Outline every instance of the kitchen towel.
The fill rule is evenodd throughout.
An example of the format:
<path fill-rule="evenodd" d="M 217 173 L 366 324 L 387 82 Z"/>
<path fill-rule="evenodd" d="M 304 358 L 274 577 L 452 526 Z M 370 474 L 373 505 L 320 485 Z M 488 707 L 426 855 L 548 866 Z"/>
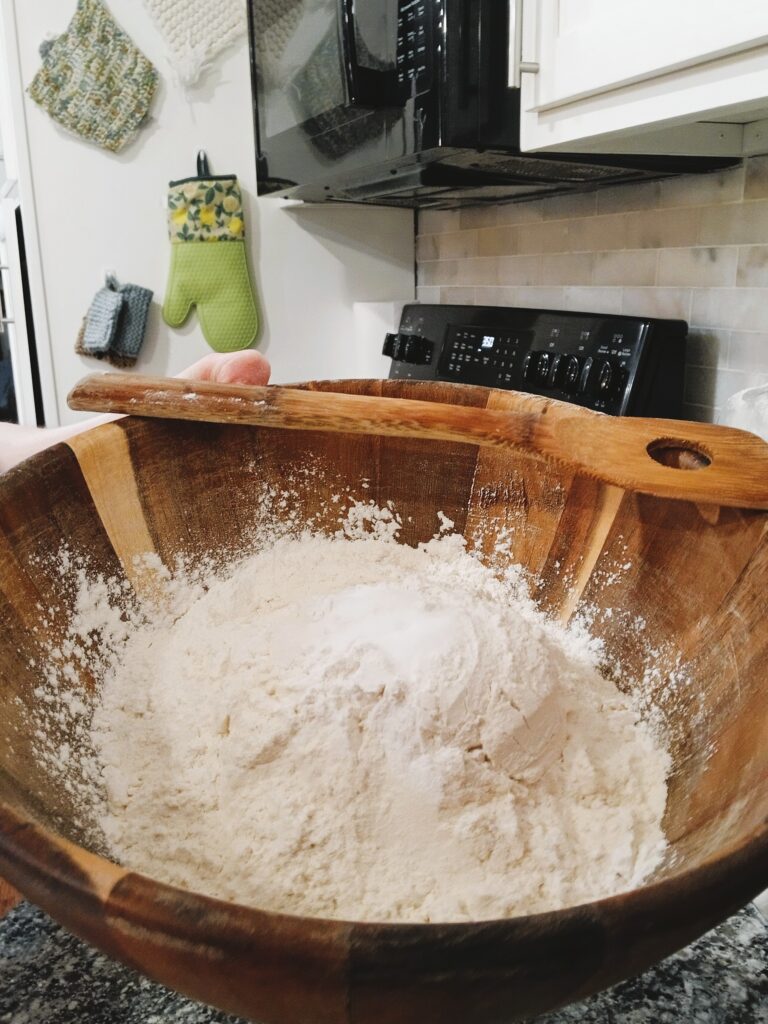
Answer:
<path fill-rule="evenodd" d="M 66 31 L 53 40 L 44 42 L 41 47 L 42 64 L 28 89 L 30 97 L 65 129 L 112 152 L 118 152 L 132 139 L 146 120 L 157 83 L 157 71 L 115 22 L 100 0 L 78 0 L 77 9 Z"/>
<path fill-rule="evenodd" d="M 246 0 L 218 0 L 214 3 L 209 0 L 143 0 L 166 42 L 169 58 L 181 84 L 186 87 L 193 86 L 217 55 L 246 31 Z"/>

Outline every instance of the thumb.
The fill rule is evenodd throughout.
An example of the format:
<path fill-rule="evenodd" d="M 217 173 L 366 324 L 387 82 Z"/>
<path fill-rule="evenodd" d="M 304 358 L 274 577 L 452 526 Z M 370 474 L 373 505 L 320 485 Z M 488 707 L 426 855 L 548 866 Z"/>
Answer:
<path fill-rule="evenodd" d="M 177 375 L 182 378 L 223 384 L 266 385 L 269 381 L 271 370 L 269 363 L 265 357 L 255 350 L 245 350 L 227 354 L 211 353 Z"/>

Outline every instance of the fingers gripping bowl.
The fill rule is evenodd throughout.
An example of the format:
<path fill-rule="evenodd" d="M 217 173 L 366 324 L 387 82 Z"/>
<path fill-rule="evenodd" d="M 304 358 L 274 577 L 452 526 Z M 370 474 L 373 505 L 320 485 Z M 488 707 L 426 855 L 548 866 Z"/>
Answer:
<path fill-rule="evenodd" d="M 0 873 L 77 934 L 163 983 L 234 1013 L 270 1022 L 492 1021 L 527 1017 L 573 1000 L 627 977 L 683 945 L 741 906 L 768 883 L 768 628 L 765 623 L 766 512 L 639 494 L 517 451 L 442 440 L 132 419 L 102 427 L 42 454 L 0 480 Z M 664 825 L 670 848 L 655 876 L 640 889 L 592 904 L 546 914 L 474 924 L 378 925 L 271 914 L 175 889 L 112 864 L 86 843 L 67 792 L 35 754 L 29 723 L 40 681 L 39 606 L 56 609 L 48 632 L 65 632 L 72 600 L 44 557 L 65 543 L 106 575 L 133 577 L 133 555 L 154 551 L 163 562 L 236 552 L 253 527 L 255 478 L 280 486 L 306 460 L 329 467 L 327 480 L 314 476 L 296 505 L 306 522 L 326 508 L 340 477 L 378 503 L 394 502 L 403 519 L 401 541 L 412 545 L 433 536 L 438 510 L 489 556 L 503 530 L 508 558 L 528 568 L 538 605 L 561 620 L 589 607 L 594 630 L 631 679 L 647 676 L 648 651 L 653 648 L 652 700 L 669 719 L 673 766 Z M 440 384 L 348 382 L 308 387 L 502 409 L 519 396 Z M 692 683 L 671 693 L 669 682 L 683 663 Z M 641 631 L 627 629 L 628 618 L 645 623 Z"/>

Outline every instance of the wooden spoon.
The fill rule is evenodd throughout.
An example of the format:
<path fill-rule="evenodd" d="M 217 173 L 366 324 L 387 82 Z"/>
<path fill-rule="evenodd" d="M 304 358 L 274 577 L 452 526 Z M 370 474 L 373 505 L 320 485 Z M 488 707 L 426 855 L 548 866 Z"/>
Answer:
<path fill-rule="evenodd" d="M 373 397 L 285 387 L 227 385 L 125 374 L 107 373 L 88 376 L 75 386 L 67 399 L 72 409 L 124 413 L 141 416 L 251 425 L 274 428 L 422 438 L 519 449 L 535 457 L 552 459 L 587 476 L 621 488 L 669 498 L 747 508 L 768 509 L 768 445 L 755 435 L 735 429 L 685 421 L 609 416 L 557 401 L 505 391 L 510 407 L 498 410 L 419 400 Z"/>

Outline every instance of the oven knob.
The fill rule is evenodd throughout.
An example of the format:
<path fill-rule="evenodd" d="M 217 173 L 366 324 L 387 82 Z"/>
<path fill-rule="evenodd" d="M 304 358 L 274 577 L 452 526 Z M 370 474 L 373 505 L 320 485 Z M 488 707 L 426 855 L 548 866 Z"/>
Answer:
<path fill-rule="evenodd" d="M 415 335 L 387 333 L 382 351 L 383 355 L 391 357 L 394 361 L 425 365 L 431 363 L 433 351 L 433 343 L 425 338 Z"/>
<path fill-rule="evenodd" d="M 535 359 L 536 353 L 532 352 L 528 352 L 525 356 L 522 363 L 522 377 L 524 381 L 528 381 L 532 378 L 535 365 Z"/>
<path fill-rule="evenodd" d="M 541 385 L 546 385 L 550 367 L 551 358 L 549 353 L 543 352 L 538 355 L 535 374 L 538 381 Z"/>
<path fill-rule="evenodd" d="M 603 360 L 598 364 L 597 377 L 597 387 L 598 391 L 604 394 L 610 391 L 615 377 L 612 364 L 607 360 Z"/>
<path fill-rule="evenodd" d="M 572 393 L 577 390 L 581 368 L 581 363 L 579 358 L 574 355 L 570 355 L 566 359 L 563 377 L 563 386 L 566 391 Z"/>
<path fill-rule="evenodd" d="M 549 387 L 556 388 L 562 388 L 564 384 L 564 379 L 566 371 L 568 357 L 561 353 L 558 353 L 553 356 L 549 372 L 548 381 Z"/>
<path fill-rule="evenodd" d="M 578 390 L 580 394 L 585 394 L 591 389 L 593 373 L 595 365 L 594 357 L 588 356 L 582 367 L 579 379 Z"/>
<path fill-rule="evenodd" d="M 404 345 L 402 340 L 403 336 L 396 333 L 386 333 L 385 340 L 382 350 L 382 354 L 391 358 L 397 361 L 401 360 L 401 355 Z"/>

